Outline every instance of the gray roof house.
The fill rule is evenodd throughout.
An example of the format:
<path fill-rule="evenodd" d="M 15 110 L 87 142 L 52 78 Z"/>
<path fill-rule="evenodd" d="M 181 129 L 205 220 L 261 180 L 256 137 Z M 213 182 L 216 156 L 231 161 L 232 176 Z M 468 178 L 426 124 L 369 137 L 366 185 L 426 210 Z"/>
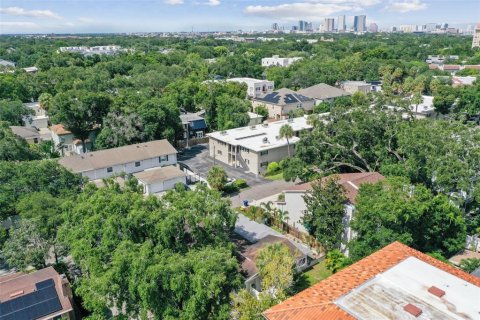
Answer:
<path fill-rule="evenodd" d="M 61 158 L 58 162 L 68 169 L 83 176 L 88 177 L 90 180 L 101 179 L 117 175 L 123 173 L 131 174 L 143 171 L 148 169 L 170 165 L 175 165 L 177 161 L 177 151 L 166 139 L 108 149 L 85 153 Z"/>
<path fill-rule="evenodd" d="M 233 239 L 236 245 L 239 258 L 242 270 L 245 276 L 245 287 L 257 296 L 263 289 L 269 289 L 261 287 L 261 281 L 256 264 L 256 258 L 261 250 L 270 245 L 280 243 L 284 245 L 289 249 L 295 260 L 296 265 L 296 269 L 299 273 L 317 262 L 320 257 L 307 247 L 301 243 L 291 240 L 284 235 L 263 224 L 251 220 L 241 214 L 239 214 L 234 230 L 236 235 Z"/>
<path fill-rule="evenodd" d="M 310 87 L 299 90 L 297 92 L 302 95 L 315 99 L 317 103 L 324 102 L 328 102 L 332 101 L 336 98 L 344 96 L 348 96 L 352 94 L 345 91 L 335 87 L 322 83 Z"/>
<path fill-rule="evenodd" d="M 290 111 L 300 108 L 303 108 L 307 113 L 312 111 L 315 103 L 314 99 L 301 94 L 294 91 L 286 88 L 282 88 L 273 92 L 253 99 L 252 104 L 254 108 L 261 106 L 266 107 L 269 113 L 268 117 L 279 120 L 287 117 Z"/>
<path fill-rule="evenodd" d="M 30 143 L 34 143 L 36 144 L 40 142 L 41 140 L 41 136 L 38 130 L 32 127 L 14 126 L 10 126 L 10 128 L 14 134 L 26 140 Z"/>

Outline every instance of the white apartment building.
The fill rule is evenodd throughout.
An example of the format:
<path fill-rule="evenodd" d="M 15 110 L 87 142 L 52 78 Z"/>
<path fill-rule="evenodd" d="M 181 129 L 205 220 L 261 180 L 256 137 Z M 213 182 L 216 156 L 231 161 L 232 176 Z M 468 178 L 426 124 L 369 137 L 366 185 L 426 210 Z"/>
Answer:
<path fill-rule="evenodd" d="M 300 140 L 299 136 L 302 131 L 313 129 L 311 125 L 307 124 L 307 116 L 268 123 L 260 125 L 237 128 L 224 131 L 219 131 L 207 134 L 209 138 L 209 155 L 216 160 L 234 167 L 239 167 L 255 174 L 260 174 L 266 171 L 267 167 L 270 162 L 278 162 L 288 156 L 288 149 L 292 157 L 295 152 L 295 144 Z M 280 139 L 279 134 L 280 128 L 286 124 L 290 125 L 295 133 L 295 136 L 289 139 L 289 145 L 286 139 Z"/>
<path fill-rule="evenodd" d="M 472 44 L 472 48 L 480 47 L 480 23 L 478 23 L 475 28 L 474 30 Z"/>
<path fill-rule="evenodd" d="M 177 164 L 177 150 L 166 140 L 157 140 L 144 143 L 97 151 L 60 158 L 59 163 L 74 173 L 78 173 L 90 180 L 102 179 L 123 173 L 131 174 L 143 171 L 149 169 Z"/>
<path fill-rule="evenodd" d="M 265 67 L 278 66 L 283 67 L 287 67 L 294 63 L 294 62 L 304 59 L 301 57 L 291 57 L 293 58 L 280 57 L 277 55 L 275 55 L 269 58 L 262 58 L 261 64 Z"/>
<path fill-rule="evenodd" d="M 274 82 L 272 81 L 255 79 L 253 78 L 230 78 L 232 79 L 227 79 L 227 81 L 232 82 L 243 83 L 247 85 L 247 95 L 252 98 L 254 98 L 273 92 L 274 88 Z"/>

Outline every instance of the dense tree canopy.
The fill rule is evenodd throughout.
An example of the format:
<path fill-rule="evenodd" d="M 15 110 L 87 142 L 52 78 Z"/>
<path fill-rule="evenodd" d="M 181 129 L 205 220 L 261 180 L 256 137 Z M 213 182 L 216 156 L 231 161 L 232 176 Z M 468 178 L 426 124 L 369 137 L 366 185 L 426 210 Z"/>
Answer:
<path fill-rule="evenodd" d="M 168 193 L 162 200 L 152 197 L 145 199 L 142 194 L 127 190 L 123 191 L 113 186 L 97 190 L 94 186 L 89 186 L 76 201 L 66 205 L 65 222 L 60 232 L 82 274 L 77 291 L 82 297 L 86 308 L 98 315 L 107 315 L 109 309 L 116 306 L 120 312 L 129 315 L 144 315 L 149 311 L 158 319 L 228 319 L 229 301 L 229 292 L 239 285 L 237 261 L 233 255 L 232 246 L 227 240 L 228 232 L 234 227 L 235 217 L 227 202 L 221 199 L 218 193 L 199 187 L 196 192 L 178 191 Z"/>
<path fill-rule="evenodd" d="M 350 242 L 350 255 L 355 260 L 364 257 L 394 241 L 400 241 L 406 244 L 424 252 L 432 252 L 437 251 L 446 256 L 450 256 L 464 247 L 466 237 L 465 220 L 461 211 L 450 202 L 445 195 L 433 195 L 424 185 L 411 185 L 407 179 L 401 178 L 391 178 L 386 181 L 379 182 L 375 184 L 365 184 L 360 187 L 360 191 L 357 197 L 356 213 L 352 223 L 352 228 L 357 234 L 356 238 Z"/>

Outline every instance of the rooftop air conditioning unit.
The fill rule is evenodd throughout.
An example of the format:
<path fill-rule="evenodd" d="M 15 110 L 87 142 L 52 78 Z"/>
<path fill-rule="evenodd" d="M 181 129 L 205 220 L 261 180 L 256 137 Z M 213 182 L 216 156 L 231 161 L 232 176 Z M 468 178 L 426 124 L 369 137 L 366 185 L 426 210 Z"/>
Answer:
<path fill-rule="evenodd" d="M 262 126 L 264 127 L 268 127 L 268 123 L 263 123 Z"/>
<path fill-rule="evenodd" d="M 227 133 L 227 131 L 221 131 L 222 136 L 223 135 L 226 135 Z"/>
<path fill-rule="evenodd" d="M 268 138 L 266 137 L 263 138 L 263 143 L 268 143 Z"/>
<path fill-rule="evenodd" d="M 254 125 L 250 127 L 252 130 L 256 129 L 256 126 Z"/>
<path fill-rule="evenodd" d="M 289 118 L 288 121 L 290 123 L 294 122 L 293 121 L 293 119 Z"/>

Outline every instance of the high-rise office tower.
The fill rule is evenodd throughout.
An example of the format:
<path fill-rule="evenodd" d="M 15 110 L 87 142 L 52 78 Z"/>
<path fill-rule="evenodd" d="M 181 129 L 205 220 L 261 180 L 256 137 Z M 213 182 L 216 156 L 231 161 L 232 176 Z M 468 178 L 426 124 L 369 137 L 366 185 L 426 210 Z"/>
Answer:
<path fill-rule="evenodd" d="M 338 16 L 337 27 L 337 31 L 340 32 L 345 32 L 346 30 L 346 22 L 345 15 L 340 15 Z"/>
<path fill-rule="evenodd" d="M 437 24 L 435 23 L 429 23 L 425 24 L 424 32 L 425 31 L 426 32 L 431 32 L 436 30 L 437 28 Z"/>
<path fill-rule="evenodd" d="M 306 31 L 306 25 L 309 24 L 305 21 L 301 20 L 299 22 L 298 30 L 301 31 Z"/>
<path fill-rule="evenodd" d="M 324 27 L 324 31 L 327 32 L 333 32 L 334 30 L 334 19 L 332 18 L 325 18 Z"/>
<path fill-rule="evenodd" d="M 357 32 L 366 32 L 366 16 L 364 15 L 354 16 L 354 31 Z"/>
<path fill-rule="evenodd" d="M 304 31 L 311 32 L 313 31 L 313 23 L 311 22 L 307 23 L 306 24 L 306 30 Z"/>
<path fill-rule="evenodd" d="M 378 25 L 375 23 L 371 23 L 369 26 L 369 32 L 372 33 L 377 33 L 378 31 Z"/>
<path fill-rule="evenodd" d="M 278 23 L 273 23 L 271 29 L 274 31 L 278 31 L 279 30 L 279 26 Z"/>

